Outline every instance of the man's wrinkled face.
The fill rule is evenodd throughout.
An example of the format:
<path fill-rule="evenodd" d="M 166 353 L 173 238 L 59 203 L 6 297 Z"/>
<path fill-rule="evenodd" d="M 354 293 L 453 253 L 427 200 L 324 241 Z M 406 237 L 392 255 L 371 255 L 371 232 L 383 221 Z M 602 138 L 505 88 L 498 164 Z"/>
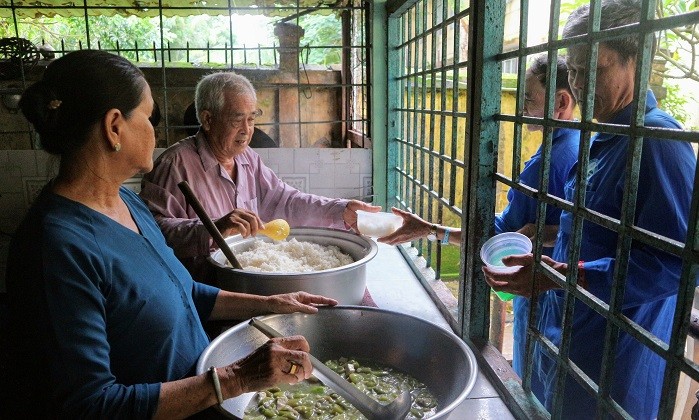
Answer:
<path fill-rule="evenodd" d="M 596 82 L 594 96 L 594 106 L 593 117 L 602 122 L 608 121 L 618 112 L 630 103 L 633 99 L 633 94 L 635 62 L 632 58 L 625 63 L 616 51 L 600 44 L 598 51 L 598 56 L 596 72 Z M 566 62 L 569 72 L 569 84 L 578 104 L 582 107 L 584 101 L 583 94 L 585 83 L 590 72 L 587 68 L 589 48 L 585 46 L 574 46 L 569 48 Z"/>
<path fill-rule="evenodd" d="M 255 120 L 260 114 L 255 98 L 250 95 L 242 95 L 229 91 L 224 94 L 224 104 L 220 112 L 216 116 L 205 110 L 204 120 L 202 125 L 210 141 L 216 143 L 218 147 L 227 151 L 234 156 L 243 153 L 250 142 L 254 131 Z"/>

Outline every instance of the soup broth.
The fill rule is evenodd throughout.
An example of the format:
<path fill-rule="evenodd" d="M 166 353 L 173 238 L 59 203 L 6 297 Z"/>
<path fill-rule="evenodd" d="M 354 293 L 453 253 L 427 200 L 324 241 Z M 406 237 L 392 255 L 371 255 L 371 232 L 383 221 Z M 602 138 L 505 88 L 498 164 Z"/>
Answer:
<path fill-rule="evenodd" d="M 243 420 L 284 419 L 316 419 L 321 420 L 332 419 L 337 420 L 366 419 L 359 411 L 331 389 L 316 380 L 307 380 L 293 385 L 285 384 L 259 392 L 252 400 L 246 410 Z M 372 398 L 383 404 L 389 404 L 405 390 L 410 391 L 412 403 L 410 411 L 406 419 L 424 419 L 436 414 L 437 400 L 427 389 L 425 385 L 406 374 L 369 362 L 359 362 L 353 359 L 341 358 L 325 362 L 325 364 Z"/>

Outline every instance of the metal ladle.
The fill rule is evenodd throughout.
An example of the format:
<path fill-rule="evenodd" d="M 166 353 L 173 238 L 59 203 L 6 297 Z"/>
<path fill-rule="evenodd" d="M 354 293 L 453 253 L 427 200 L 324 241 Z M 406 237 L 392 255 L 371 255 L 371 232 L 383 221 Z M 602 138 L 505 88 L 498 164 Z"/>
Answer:
<path fill-rule="evenodd" d="M 214 240 L 230 263 L 233 268 L 242 269 L 241 265 L 237 259 L 214 223 L 210 218 L 197 198 L 191 189 L 187 181 L 181 181 L 178 185 L 187 202 L 194 210 Z"/>
<path fill-rule="evenodd" d="M 330 387 L 343 397 L 362 413 L 366 417 L 370 420 L 401 420 L 406 417 L 411 407 L 411 395 L 409 391 L 405 391 L 389 404 L 385 405 L 381 404 L 364 393 L 312 355 L 308 353 L 310 359 L 314 369 L 313 374 L 322 382 Z M 283 336 L 270 326 L 259 319 L 253 318 L 248 323 L 270 338 L 277 337 Z"/>

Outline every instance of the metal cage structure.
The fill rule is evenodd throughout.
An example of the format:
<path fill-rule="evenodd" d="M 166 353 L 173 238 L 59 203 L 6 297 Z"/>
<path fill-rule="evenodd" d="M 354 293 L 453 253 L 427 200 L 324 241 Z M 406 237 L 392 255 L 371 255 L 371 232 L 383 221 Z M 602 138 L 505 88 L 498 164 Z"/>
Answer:
<path fill-rule="evenodd" d="M 261 128 L 276 140 L 285 139 L 284 147 L 310 147 L 316 144 L 301 143 L 314 125 L 330 134 L 329 147 L 372 147 L 375 203 L 410 210 L 427 220 L 463 230 L 461 248 L 419 240 L 401 250 L 414 265 L 415 271 L 454 330 L 476 350 L 483 369 L 517 418 L 564 418 L 563 405 L 569 378 L 595 400 L 598 417 L 631 418 L 631 414 L 613 398 L 613 374 L 621 336 L 631 337 L 649 353 L 663 360 L 661 399 L 657 408 L 659 419 L 674 418 L 679 383 L 685 378 L 699 383 L 699 365 L 686 350 L 699 264 L 699 194 L 697 173 L 687 174 L 693 181 L 685 238 L 678 240 L 645 228 L 635 218 L 642 176 L 641 163 L 644 141 L 691 145 L 696 160 L 699 137 L 697 130 L 657 128 L 643 125 L 647 88 L 653 77 L 653 36 L 699 25 L 699 7 L 696 2 L 678 0 L 673 13 L 657 14 L 667 2 L 640 0 L 640 21 L 620 28 L 600 29 L 601 0 L 589 1 L 592 18 L 586 34 L 564 39 L 559 32 L 572 9 L 588 2 L 555 0 L 478 0 L 284 1 L 216 0 L 209 2 L 97 0 L 66 4 L 60 0 L 37 2 L 0 0 L 0 14 L 9 24 L 6 35 L 25 38 L 30 20 L 64 15 L 81 21 L 84 29 L 75 42 L 31 39 L 33 44 L 54 43 L 56 56 L 78 48 L 101 48 L 129 56 L 144 69 L 164 112 L 164 125 L 159 128 L 159 146 L 167 146 L 182 138 L 186 128 L 179 116 L 191 101 L 196 79 L 207 72 L 231 68 L 248 76 L 270 102 L 262 104 Z M 553 343 L 539 326 L 537 313 L 530 315 L 527 324 L 526 369 L 520 379 L 507 364 L 493 326 L 504 309 L 485 281 L 478 250 L 493 233 L 496 214 L 501 211 L 510 189 L 536 200 L 538 213 L 534 249 L 534 272 L 562 292 L 560 341 Z M 585 67 L 597 70 L 600 44 L 631 34 L 641 40 L 642 48 L 635 63 L 631 123 L 610 125 L 594 118 L 594 93 L 598 71 L 589 72 L 577 121 L 564 121 L 553 118 L 556 76 L 550 69 L 547 77 L 545 116 L 537 119 L 523 114 L 526 68 L 532 56 L 546 53 L 549 67 L 572 46 L 585 45 L 591 49 Z M 677 300 L 667 341 L 626 316 L 627 276 L 637 247 L 652 249 L 680 261 L 672 293 Z M 592 225 L 613 233 L 617 238 L 607 297 L 600 297 L 583 286 L 579 270 L 569 269 L 564 275 L 543 262 L 543 214 L 549 205 L 571 214 L 570 249 L 563 264 L 578 267 L 585 230 Z M 586 186 L 591 146 L 599 134 L 629 138 L 619 216 L 613 216 L 586 206 Z M 581 132 L 577 171 L 571 182 L 575 193 L 569 200 L 551 195 L 546 189 L 554 131 L 560 127 Z M 570 358 L 576 307 L 592 311 L 606 321 L 599 355 L 600 375 L 590 375 Z M 0 136 L 8 148 L 33 148 L 36 144 L 30 127 L 5 124 L 19 117 L 10 109 L 12 97 L 34 80 L 48 58 L 44 56 L 35 67 L 19 63 L 19 76 L 0 82 L 6 114 L 0 116 Z M 94 29 L 99 16 L 146 16 L 157 20 L 155 41 L 103 41 Z M 278 24 L 290 24 L 286 39 L 267 45 L 236 45 L 232 14 L 266 15 Z M 165 20 L 191 16 L 218 16 L 229 28 L 218 42 L 201 42 L 196 33 L 182 44 L 167 39 Z M 304 41 L 296 30 L 307 16 L 336 16 L 342 42 L 334 46 Z M 525 125 L 542 125 L 541 147 L 542 165 L 538 188 L 524 184 L 518 175 L 532 151 Z M 535 356 L 544 353 L 554 362 L 553 399 L 546 407 L 531 390 Z M 313 51 L 337 51 L 339 64 L 312 67 L 305 60 Z M 451 299 L 444 299 L 443 281 L 453 269 Z M 325 96 L 327 108 L 312 106 L 309 97 Z M 543 30 L 543 39 L 529 36 L 534 25 Z M 695 72 L 696 55 L 683 71 Z M 670 62 L 674 54 L 656 51 Z M 532 294 L 532 306 L 541 297 Z"/>
<path fill-rule="evenodd" d="M 196 120 L 184 120 L 185 110 L 193 102 L 195 81 L 207 72 L 231 69 L 248 77 L 256 87 L 263 112 L 258 127 L 272 138 L 277 147 L 371 147 L 371 135 L 368 120 L 370 95 L 369 91 L 370 49 L 367 15 L 369 2 L 360 0 L 316 1 L 298 0 L 277 2 L 239 1 L 190 2 L 177 0 L 173 2 L 148 1 L 139 3 L 92 0 L 76 3 L 53 1 L 39 3 L 9 0 L 0 2 L 0 15 L 6 20 L 0 31 L 2 39 L 22 39 L 34 45 L 42 54 L 38 63 L 19 62 L 16 76 L 0 79 L 3 97 L 15 94 L 34 81 L 51 59 L 78 49 L 101 49 L 126 57 L 144 70 L 163 115 L 162 123 L 158 130 L 158 147 L 167 147 L 198 127 Z M 35 149 L 38 143 L 31 129 L 18 117 L 7 116 L 0 134 L 7 149 Z M 11 57 L 0 54 L 0 63 L 11 62 Z"/>
<path fill-rule="evenodd" d="M 685 351 L 698 272 L 697 231 L 699 196 L 697 173 L 687 173 L 693 193 L 687 215 L 686 237 L 679 241 L 642 227 L 636 217 L 638 196 L 648 185 L 639 185 L 643 141 L 688 143 L 696 160 L 699 132 L 691 129 L 672 129 L 644 126 L 646 94 L 653 69 L 653 36 L 680 32 L 676 28 L 698 28 L 699 10 L 689 2 L 669 13 L 659 14 L 666 5 L 650 1 L 640 1 L 639 22 L 600 30 L 601 1 L 589 2 L 591 20 L 586 34 L 565 39 L 559 34 L 572 9 L 588 2 L 545 1 L 458 1 L 421 0 L 388 2 L 387 157 L 387 204 L 412 211 L 429 221 L 462 229 L 456 309 L 433 294 L 455 329 L 474 344 L 514 415 L 519 418 L 564 418 L 563 401 L 577 398 L 566 393 L 566 380 L 578 385 L 594 399 L 598 417 L 631 418 L 631 414 L 616 400 L 612 389 L 615 365 L 623 338 L 630 338 L 664 362 L 658 418 L 673 418 L 680 375 L 699 381 L 697 363 Z M 493 233 L 496 213 L 502 210 L 503 196 L 511 188 L 537 201 L 537 232 L 534 250 L 536 276 L 554 282 L 562 295 L 560 341 L 552 342 L 540 328 L 538 314 L 528 317 L 525 371 L 521 380 L 512 372 L 493 342 L 490 289 L 484 280 L 478 250 Z M 523 115 L 526 65 L 535 54 L 547 54 L 549 69 L 555 68 L 556 58 L 578 44 L 591 49 L 584 68 L 597 69 L 599 46 L 625 36 L 636 36 L 642 45 L 635 66 L 631 123 L 623 124 L 602 123 L 593 116 L 597 71 L 589 71 L 577 121 L 564 121 L 553 118 L 556 71 L 547 71 L 545 117 L 534 118 Z M 571 244 L 564 262 L 577 268 L 585 230 L 592 227 L 612 232 L 617 239 L 606 297 L 584 288 L 580 270 L 569 269 L 565 276 L 542 262 L 544 218 L 546 206 L 556 206 L 572 216 Z M 628 297 L 632 292 L 627 280 L 638 246 L 669 255 L 681 262 L 672 290 L 677 299 L 669 339 L 662 339 L 627 316 Z M 590 147 L 599 135 L 630 138 L 624 166 L 621 214 L 613 216 L 587 206 L 585 194 L 590 167 Z M 547 191 L 553 133 L 558 128 L 579 130 L 581 137 L 576 174 L 569 179 L 576 194 L 569 200 L 554 196 Z M 571 343 L 580 326 L 574 326 L 575 311 L 588 310 L 603 318 L 606 326 L 597 338 L 604 343 L 598 354 L 600 374 L 590 374 L 570 359 Z M 530 154 L 525 152 L 524 128 L 528 123 L 543 126 L 541 144 L 542 168 L 537 189 L 523 183 L 518 175 Z M 537 355 L 546 354 L 554 363 L 553 399 L 545 406 L 531 392 L 532 366 Z M 439 279 L 447 264 L 443 245 L 417 240 L 413 245 Z M 527 39 L 533 24 L 543 28 L 543 38 Z M 515 80 L 504 80 L 502 68 L 516 68 Z M 435 283 L 416 268 L 427 288 Z M 504 99 L 504 90 L 514 96 L 508 105 Z M 690 57 L 689 68 L 699 62 L 695 55 Z M 540 296 L 532 294 L 531 303 L 534 308 Z"/>

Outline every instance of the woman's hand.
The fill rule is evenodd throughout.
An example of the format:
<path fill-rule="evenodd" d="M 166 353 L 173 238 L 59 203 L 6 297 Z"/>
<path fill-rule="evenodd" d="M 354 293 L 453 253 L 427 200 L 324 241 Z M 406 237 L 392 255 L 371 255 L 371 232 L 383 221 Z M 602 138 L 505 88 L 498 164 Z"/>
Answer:
<path fill-rule="evenodd" d="M 217 369 L 221 380 L 224 399 L 235 397 L 243 393 L 263 390 L 281 383 L 296 383 L 309 378 L 313 369 L 308 353 L 310 349 L 309 345 L 305 338 L 300 336 L 273 338 L 242 359 L 222 368 Z"/>
<path fill-rule="evenodd" d="M 281 383 L 296 383 L 310 377 L 313 370 L 309 355 L 309 344 L 303 336 L 290 336 L 271 339 L 243 358 L 229 365 L 216 368 L 223 399 L 236 397 L 244 393 L 263 390 Z M 217 400 L 211 376 L 212 372 L 206 373 L 169 382 L 162 383 L 156 412 L 153 418 L 158 419 L 186 418 L 215 404 Z"/>
<path fill-rule="evenodd" d="M 209 318 L 210 321 L 221 320 L 241 320 L 264 314 L 275 313 L 289 313 L 298 312 L 312 314 L 319 312 L 317 306 L 322 305 L 336 306 L 338 302 L 334 299 L 301 291 L 291 293 L 266 296 L 220 290 Z"/>
<path fill-rule="evenodd" d="M 244 237 L 248 237 L 252 235 L 256 235 L 258 230 L 262 228 L 264 224 L 257 214 L 249 210 L 243 209 L 235 209 L 226 215 L 218 219 L 214 223 L 224 237 L 230 236 L 236 234 L 240 234 Z"/>
<path fill-rule="evenodd" d="M 269 296 L 267 301 L 269 312 L 276 313 L 290 313 L 297 312 L 313 314 L 318 312 L 317 305 L 324 305 L 335 306 L 338 302 L 334 299 L 301 291 L 297 292 Z"/>
<path fill-rule="evenodd" d="M 496 291 L 501 291 L 515 294 L 526 297 L 531 297 L 533 293 L 533 280 L 534 258 L 533 254 L 524 254 L 507 256 L 502 259 L 503 264 L 507 266 L 522 266 L 513 272 L 504 273 L 493 270 L 486 266 L 482 267 L 485 277 L 486 282 Z M 541 273 L 537 273 L 538 287 L 535 294 L 538 294 L 551 289 L 558 288 L 557 284 Z M 557 262 L 546 256 L 542 256 L 542 261 L 564 275 L 567 273 L 567 264 Z"/>
<path fill-rule="evenodd" d="M 392 207 L 391 211 L 395 214 L 401 216 L 403 219 L 403 223 L 401 227 L 393 233 L 391 234 L 377 239 L 378 242 L 386 243 L 390 245 L 394 245 L 411 241 L 417 239 L 425 237 L 430 233 L 432 225 L 415 214 Z"/>
<path fill-rule="evenodd" d="M 350 200 L 347 205 L 343 213 L 343 219 L 346 225 L 351 228 L 356 232 L 358 232 L 357 223 L 357 215 L 356 211 L 361 210 L 369 212 L 378 212 L 381 210 L 381 206 L 377 206 L 371 205 L 362 201 L 356 200 Z"/>

